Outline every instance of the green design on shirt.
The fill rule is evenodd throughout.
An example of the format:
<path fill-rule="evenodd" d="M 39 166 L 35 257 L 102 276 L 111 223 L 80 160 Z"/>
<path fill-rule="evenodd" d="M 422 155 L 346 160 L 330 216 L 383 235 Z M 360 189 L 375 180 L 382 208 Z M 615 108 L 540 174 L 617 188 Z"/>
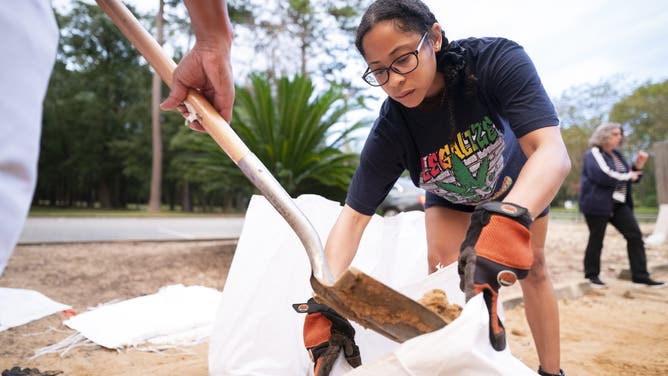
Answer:
<path fill-rule="evenodd" d="M 478 195 L 478 191 L 487 189 L 486 179 L 489 167 L 489 156 L 483 159 L 475 177 L 474 177 L 469 169 L 457 155 L 453 154 L 451 157 L 452 163 L 452 171 L 457 184 L 445 183 L 436 181 L 435 183 L 438 187 L 450 192 L 452 192 L 464 197 L 472 197 Z"/>

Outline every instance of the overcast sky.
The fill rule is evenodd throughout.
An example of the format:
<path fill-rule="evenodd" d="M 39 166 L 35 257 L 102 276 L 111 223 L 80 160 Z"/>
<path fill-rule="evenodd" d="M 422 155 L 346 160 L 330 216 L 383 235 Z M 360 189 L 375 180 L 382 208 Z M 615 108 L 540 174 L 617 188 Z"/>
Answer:
<path fill-rule="evenodd" d="M 467 0 L 463 1 L 445 0 L 422 0 L 428 4 L 444 29 L 449 39 L 488 36 L 500 36 L 515 40 L 525 48 L 534 62 L 546 88 L 551 97 L 556 97 L 569 87 L 586 83 L 596 83 L 603 79 L 619 74 L 631 80 L 642 82 L 649 80 L 656 82 L 668 79 L 668 3 L 664 0 L 639 0 L 635 1 L 613 0 L 570 0 L 552 1 L 518 0 Z"/>

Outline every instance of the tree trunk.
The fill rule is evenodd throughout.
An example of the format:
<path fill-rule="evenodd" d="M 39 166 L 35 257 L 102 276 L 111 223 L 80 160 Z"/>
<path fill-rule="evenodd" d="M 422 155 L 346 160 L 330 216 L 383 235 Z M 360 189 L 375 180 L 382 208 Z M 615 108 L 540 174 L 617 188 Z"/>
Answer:
<path fill-rule="evenodd" d="M 659 205 L 663 205 L 668 204 L 668 141 L 662 141 L 664 142 L 659 142 L 654 145 L 655 163 L 656 186 L 657 192 L 657 196 Z"/>
<path fill-rule="evenodd" d="M 307 37 L 308 39 L 308 33 L 305 28 L 303 30 L 302 28 L 301 39 L 301 44 L 300 48 L 301 52 L 301 68 L 300 70 L 302 75 L 306 77 L 307 68 L 308 42 Z"/>
<path fill-rule="evenodd" d="M 654 144 L 655 164 L 655 171 L 657 195 L 659 206 L 659 211 L 653 232 L 645 241 L 651 245 L 658 245 L 665 241 L 668 234 L 668 140 Z"/>
<path fill-rule="evenodd" d="M 111 192 L 107 183 L 107 182 L 104 181 L 99 184 L 98 189 L 98 194 L 97 194 L 100 204 L 101 208 L 105 209 L 109 209 L 112 207 L 111 198 Z"/>
<path fill-rule="evenodd" d="M 153 152 L 152 159 L 152 169 L 150 193 L 148 208 L 148 212 L 160 212 L 161 196 L 162 172 L 162 142 L 160 116 L 161 89 L 162 83 L 161 79 L 157 72 L 154 72 L 152 83 L 152 148 Z M 163 16 L 164 0 L 160 0 L 156 23 L 157 33 L 156 41 L 162 46 L 163 40 Z"/>
<path fill-rule="evenodd" d="M 190 197 L 191 196 L 190 191 L 190 187 L 189 183 L 186 181 L 183 183 L 181 201 L 182 211 L 187 212 L 192 212 L 193 210 Z"/>

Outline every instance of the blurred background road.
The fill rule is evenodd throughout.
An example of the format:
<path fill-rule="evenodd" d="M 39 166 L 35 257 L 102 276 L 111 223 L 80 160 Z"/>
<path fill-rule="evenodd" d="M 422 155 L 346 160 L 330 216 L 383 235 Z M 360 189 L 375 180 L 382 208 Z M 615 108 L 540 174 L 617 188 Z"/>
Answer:
<path fill-rule="evenodd" d="M 186 218 L 47 218 L 37 217 L 28 219 L 19 240 L 19 244 L 72 242 L 125 241 L 129 240 L 146 241 L 230 239 L 239 237 L 243 225 L 244 217 Z"/>

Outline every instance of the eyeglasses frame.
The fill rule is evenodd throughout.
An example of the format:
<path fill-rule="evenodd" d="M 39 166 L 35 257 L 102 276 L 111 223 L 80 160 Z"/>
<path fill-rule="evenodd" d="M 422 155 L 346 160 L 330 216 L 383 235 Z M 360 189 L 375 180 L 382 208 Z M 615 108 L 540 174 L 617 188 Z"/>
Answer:
<path fill-rule="evenodd" d="M 365 72 L 362 76 L 362 79 L 368 84 L 375 87 L 379 87 L 384 85 L 389 82 L 390 76 L 389 71 L 402 75 L 408 74 L 414 71 L 418 68 L 419 64 L 419 53 L 426 38 L 430 31 L 426 31 L 423 35 L 418 45 L 415 50 L 401 55 L 394 59 L 390 65 L 386 68 L 381 68 L 372 70 L 368 66 Z M 408 71 L 402 72 L 393 67 L 394 63 L 409 55 L 414 55 L 417 61 L 415 67 Z M 367 79 L 368 76 L 379 71 L 387 71 L 387 78 L 384 82 L 375 84 L 370 83 Z"/>

